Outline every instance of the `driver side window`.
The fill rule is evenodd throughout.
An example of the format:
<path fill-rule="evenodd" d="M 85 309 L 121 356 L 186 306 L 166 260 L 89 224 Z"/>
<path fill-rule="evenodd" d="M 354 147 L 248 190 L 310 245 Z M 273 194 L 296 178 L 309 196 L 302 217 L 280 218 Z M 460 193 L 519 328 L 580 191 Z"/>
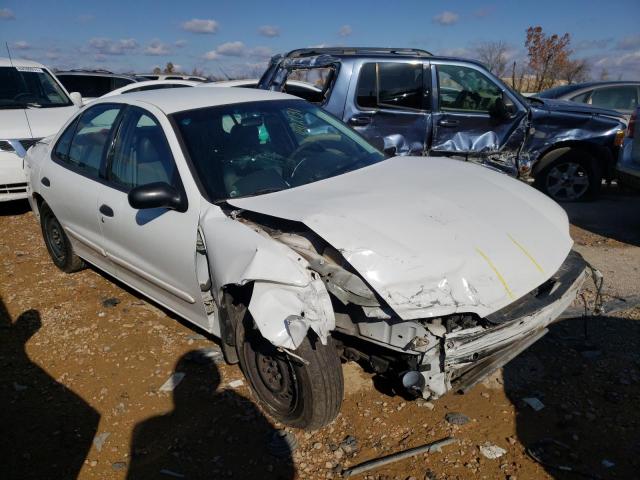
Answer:
<path fill-rule="evenodd" d="M 482 73 L 472 68 L 456 65 L 438 65 L 437 68 L 439 100 L 440 110 L 445 111 L 455 111 L 489 113 L 495 106 L 497 100 L 502 98 L 502 92 L 500 88 Z"/>
<path fill-rule="evenodd" d="M 125 190 L 139 186 L 157 182 L 167 183 L 175 186 L 177 182 L 177 172 L 170 148 L 165 137 L 163 129 L 153 117 L 143 110 L 135 107 L 130 107 L 125 114 L 120 127 L 111 159 L 108 172 L 108 180 Z"/>

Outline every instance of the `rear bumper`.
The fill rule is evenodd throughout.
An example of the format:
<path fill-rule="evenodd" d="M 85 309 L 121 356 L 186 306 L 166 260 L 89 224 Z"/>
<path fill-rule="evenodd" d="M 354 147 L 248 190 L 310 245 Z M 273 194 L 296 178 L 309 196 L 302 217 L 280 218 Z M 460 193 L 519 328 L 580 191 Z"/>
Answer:
<path fill-rule="evenodd" d="M 479 327 L 445 335 L 444 340 L 444 368 L 454 389 L 465 391 L 503 365 L 540 338 L 547 332 L 547 326 L 557 320 L 576 298 L 584 282 L 590 275 L 589 266 L 577 252 L 571 252 L 567 259 L 551 280 L 513 304 L 486 318 L 493 325 L 489 328 Z"/>

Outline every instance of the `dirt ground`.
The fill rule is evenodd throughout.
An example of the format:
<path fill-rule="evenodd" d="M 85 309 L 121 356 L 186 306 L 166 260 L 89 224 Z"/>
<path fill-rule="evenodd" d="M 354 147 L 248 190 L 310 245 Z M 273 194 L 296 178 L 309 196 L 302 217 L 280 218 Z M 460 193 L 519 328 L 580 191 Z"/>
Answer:
<path fill-rule="evenodd" d="M 342 412 L 332 425 L 312 433 L 290 430 L 297 446 L 279 457 L 272 454 L 272 435 L 283 426 L 273 422 L 256 404 L 238 368 L 213 361 L 217 348 L 215 341 L 92 268 L 69 276 L 57 270 L 47 255 L 38 226 L 26 203 L 0 204 L 0 477 L 11 479 L 266 478 L 289 479 L 340 478 L 339 471 L 363 461 L 451 436 L 458 441 L 439 452 L 407 459 L 356 478 L 381 479 L 516 479 L 577 478 L 567 467 L 593 478 L 638 478 L 640 467 L 640 308 L 598 318 L 569 320 L 554 325 L 543 339 L 467 395 L 450 394 L 434 402 L 410 401 L 390 393 L 387 385 L 352 363 L 344 365 L 345 395 Z M 576 248 L 605 275 L 608 295 L 640 295 L 640 196 L 620 193 L 612 187 L 597 202 L 568 205 Z M 161 392 L 161 386 L 177 371 L 185 376 L 173 392 Z M 455 411 L 469 418 L 465 425 L 450 425 L 444 416 Z M 483 453 L 488 445 L 505 450 L 499 458 L 489 459 Z M 545 406 L 539 412 L 526 403 L 525 398 L 536 398 Z M 528 449 L 548 466 L 533 460 Z"/>

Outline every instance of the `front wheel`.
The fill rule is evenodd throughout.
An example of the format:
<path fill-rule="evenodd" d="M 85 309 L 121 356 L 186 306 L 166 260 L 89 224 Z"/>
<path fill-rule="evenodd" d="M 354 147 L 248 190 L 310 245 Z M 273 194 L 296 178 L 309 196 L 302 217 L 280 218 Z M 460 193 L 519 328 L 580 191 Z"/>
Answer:
<path fill-rule="evenodd" d="M 599 190 L 602 179 L 593 157 L 587 153 L 577 150 L 572 150 L 547 166 L 536 177 L 536 186 L 556 201 L 561 202 L 568 202 L 583 201 L 595 197 Z"/>
<path fill-rule="evenodd" d="M 72 246 L 63 228 L 48 205 L 44 202 L 40 208 L 41 225 L 44 241 L 50 256 L 56 266 L 66 273 L 70 273 L 80 270 L 85 267 L 84 261 L 75 254 Z"/>
<path fill-rule="evenodd" d="M 264 338 L 254 326 L 252 321 L 249 317 L 246 323 L 238 322 L 236 332 L 236 346 L 241 367 L 253 391 L 263 406 L 280 422 L 293 427 L 311 430 L 322 427 L 330 423 L 338 414 L 342 403 L 344 389 L 341 362 L 331 337 L 328 338 L 327 345 L 323 345 L 315 334 L 310 332 L 300 346 L 296 349 L 295 354 L 303 359 L 304 363 L 280 351 Z"/>

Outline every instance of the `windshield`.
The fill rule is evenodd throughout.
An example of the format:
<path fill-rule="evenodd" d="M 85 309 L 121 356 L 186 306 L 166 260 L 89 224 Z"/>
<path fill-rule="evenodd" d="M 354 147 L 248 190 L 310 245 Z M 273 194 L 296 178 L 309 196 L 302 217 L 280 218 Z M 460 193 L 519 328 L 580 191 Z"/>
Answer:
<path fill-rule="evenodd" d="M 351 129 L 319 108 L 299 100 L 254 102 L 206 108 L 176 113 L 173 117 L 198 176 L 211 201 L 256 195 L 290 188 L 317 181 L 376 163 L 384 159 L 382 154 Z"/>
<path fill-rule="evenodd" d="M 65 92 L 46 70 L 36 67 L 0 67 L 0 108 L 40 108 L 68 106 L 72 104 Z"/>

